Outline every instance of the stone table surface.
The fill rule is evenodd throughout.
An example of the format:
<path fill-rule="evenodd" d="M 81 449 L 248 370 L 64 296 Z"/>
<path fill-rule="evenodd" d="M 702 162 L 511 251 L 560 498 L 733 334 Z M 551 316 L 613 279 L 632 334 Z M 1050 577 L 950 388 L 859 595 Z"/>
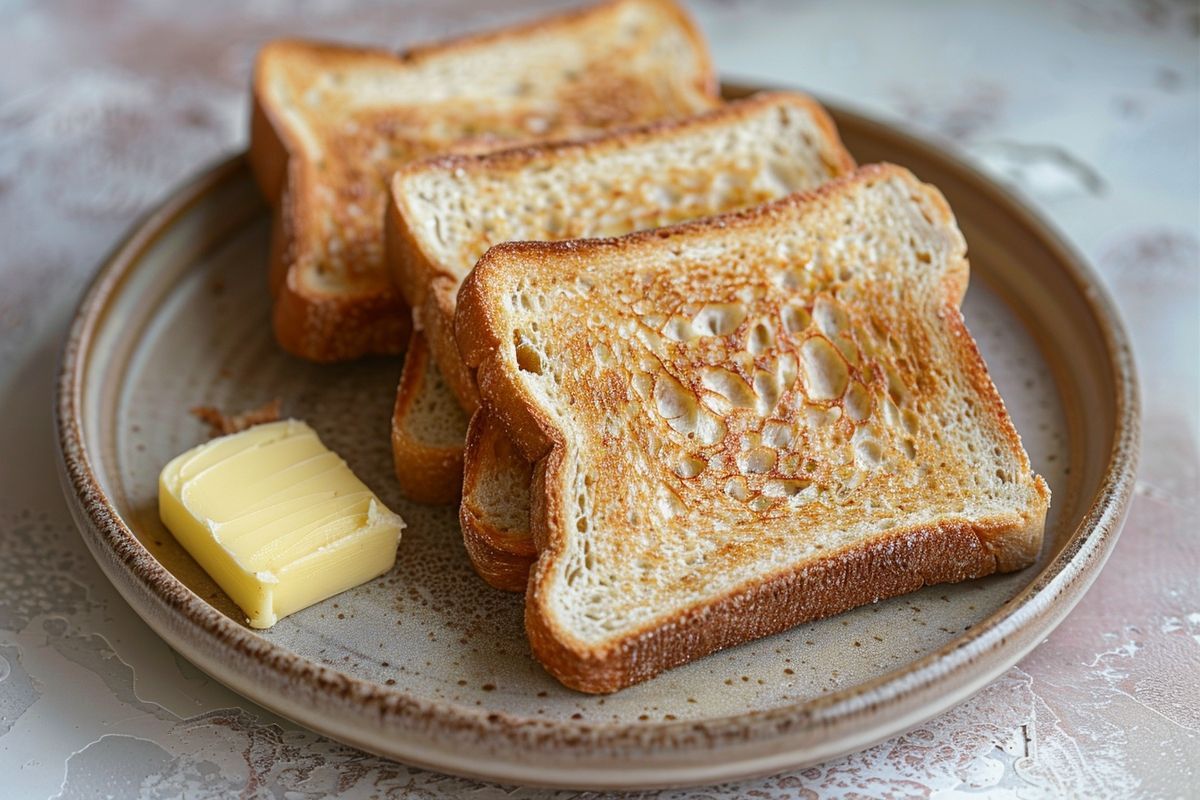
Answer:
<path fill-rule="evenodd" d="M 1135 342 L 1143 388 L 1144 444 L 1140 477 L 1125 532 L 1103 574 L 1073 613 L 1039 648 L 972 699 L 917 729 L 863 752 L 799 772 L 739 784 L 644 796 L 771 797 L 989 796 L 994 797 L 1200 797 L 1200 37 L 1200 5 L 1168 0 L 920 3 L 700 0 L 692 4 L 724 75 L 796 85 L 941 142 L 1016 190 L 1090 259 L 1117 300 Z M 86 551 L 63 502 L 55 474 L 51 395 L 58 350 L 74 304 L 97 263 L 135 219 L 192 172 L 246 144 L 247 75 L 254 51 L 268 37 L 295 34 L 396 46 L 516 20 L 561 4 L 544 0 L 499 4 L 401 0 L 167 4 L 142 0 L 111 2 L 10 0 L 0 32 L 0 550 L 0 795 L 8 797 L 209 796 L 491 797 L 543 795 L 539 791 L 493 786 L 410 768 L 345 747 L 279 719 L 209 680 L 159 641 L 110 587 Z"/>

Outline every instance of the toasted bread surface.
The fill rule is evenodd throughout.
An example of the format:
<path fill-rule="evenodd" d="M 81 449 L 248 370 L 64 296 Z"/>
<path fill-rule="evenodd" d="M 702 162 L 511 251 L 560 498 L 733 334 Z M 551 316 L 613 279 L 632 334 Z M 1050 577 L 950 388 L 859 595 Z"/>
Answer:
<path fill-rule="evenodd" d="M 454 502 L 459 498 L 463 472 L 463 439 L 466 434 L 468 418 L 456 404 L 443 402 L 448 393 L 440 372 L 433 363 L 425 337 L 420 331 L 413 331 L 409 342 L 394 404 L 391 440 L 396 477 L 401 489 L 407 497 L 421 503 L 442 505 Z"/>
<path fill-rule="evenodd" d="M 262 190 L 278 214 L 271 265 L 275 334 L 284 349 L 315 361 L 337 361 L 372 353 L 394 353 L 402 351 L 410 325 L 404 302 L 384 269 L 382 224 L 388 178 L 397 167 L 416 158 L 450 150 L 484 151 L 511 142 L 585 134 L 618 125 L 683 115 L 715 104 L 715 82 L 705 46 L 687 16 L 671 0 L 617 0 L 514 28 L 415 49 L 400 55 L 384 51 L 288 40 L 272 42 L 261 49 L 254 69 L 250 161 Z"/>
<path fill-rule="evenodd" d="M 969 278 L 964 241 L 941 194 L 900 167 L 876 164 L 809 194 L 795 195 L 748 211 L 612 240 L 506 244 L 491 248 L 462 285 L 455 329 L 465 363 L 477 369 L 482 404 L 534 464 L 531 524 L 540 552 L 527 592 L 526 624 L 533 650 L 549 671 L 570 687 L 592 692 L 613 691 L 720 648 L 920 586 L 1026 567 L 1038 553 L 1050 493 L 1026 454 L 958 309 Z"/>

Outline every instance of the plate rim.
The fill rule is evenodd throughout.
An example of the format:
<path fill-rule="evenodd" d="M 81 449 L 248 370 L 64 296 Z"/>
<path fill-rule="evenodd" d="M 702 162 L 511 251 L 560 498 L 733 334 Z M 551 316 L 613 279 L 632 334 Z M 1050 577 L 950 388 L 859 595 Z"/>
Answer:
<path fill-rule="evenodd" d="M 1101 332 L 1114 392 L 1116 427 L 1100 486 L 1062 549 L 1017 594 L 987 618 L 935 651 L 875 678 L 826 695 L 767 709 L 694 720 L 615 723 L 533 720 L 420 697 L 311 662 L 230 619 L 188 589 L 141 545 L 100 485 L 83 433 L 83 386 L 89 346 L 110 301 L 149 249 L 206 196 L 249 170 L 242 152 L 203 169 L 141 217 L 101 262 L 76 309 L 60 357 L 55 402 L 60 476 L 66 498 L 86 544 L 111 582 L 154 631 L 191 660 L 214 666 L 203 650 L 230 652 L 241 662 L 264 668 L 285 683 L 251 695 L 245 683 L 226 673 L 216 678 L 247 698 L 332 737 L 413 764 L 455 774 L 535 785 L 604 788 L 630 788 L 702 783 L 767 773 L 857 750 L 898 733 L 962 701 L 1020 659 L 1051 631 L 1080 599 L 1115 545 L 1134 487 L 1140 433 L 1139 390 L 1131 345 L 1116 307 L 1093 267 L 1044 219 L 1012 193 L 940 145 L 836 103 L 824 103 L 835 117 L 894 140 L 953 171 L 989 202 L 1003 209 L 1055 256 Z M 360 735 L 350 720 L 298 713 L 303 697 L 331 700 L 321 711 L 355 710 L 378 724 Z M 673 759 L 674 766 L 650 759 L 644 769 L 612 757 L 588 767 L 588 748 L 644 752 Z M 556 765 L 483 755 L 497 739 L 515 751 L 543 757 L 552 752 L 570 757 Z M 785 746 L 802 732 L 812 734 L 840 726 L 844 728 L 822 752 L 819 735 L 803 753 Z M 715 764 L 678 764 L 686 755 L 724 749 L 741 754 Z M 890 709 L 889 725 L 855 733 L 855 720 Z M 1027 639 L 1000 659 L 982 662 L 976 656 Z M 728 97 L 769 88 L 725 84 Z M 419 740 L 440 737 L 459 744 L 421 748 Z M 455 749 L 464 741 L 476 741 L 480 759 Z M 406 736 L 382 743 L 364 734 L 380 731 Z M 930 695 L 942 683 L 951 683 L 953 691 Z M 159 618 L 142 604 L 158 605 Z M 913 705 L 924 694 L 933 702 Z M 200 636 L 200 649 L 189 637 Z"/>

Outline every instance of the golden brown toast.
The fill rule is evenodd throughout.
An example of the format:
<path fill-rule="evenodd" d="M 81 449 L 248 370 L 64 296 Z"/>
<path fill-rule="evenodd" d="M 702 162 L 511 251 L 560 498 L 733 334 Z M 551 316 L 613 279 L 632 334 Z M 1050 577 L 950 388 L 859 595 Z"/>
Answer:
<path fill-rule="evenodd" d="M 808 97 L 793 93 L 762 94 L 692 118 L 611 133 L 589 141 L 546 144 L 475 157 L 448 157 L 406 166 L 394 178 L 388 230 L 389 262 L 408 299 L 415 303 L 436 362 L 463 405 L 470 408 L 475 394 L 474 382 L 459 358 L 453 335 L 453 314 L 458 284 L 489 245 L 507 239 L 539 240 L 621 233 L 739 208 L 822 183 L 854 167 L 825 111 Z M 520 589 L 510 528 L 488 520 L 494 492 L 473 499 L 471 474 L 514 475 L 512 463 L 474 463 L 468 448 L 462 519 L 469 554 L 480 575 L 503 577 L 504 588 Z M 440 479 L 458 488 L 463 473 L 447 471 Z M 399 413 L 393 418 L 393 429 L 416 428 Z M 480 460 L 490 459 L 491 447 L 478 450 Z M 494 512 L 509 518 L 514 512 L 503 506 Z M 413 386 L 401 386 L 401 394 L 414 392 Z M 533 562 L 531 548 L 524 567 Z"/>
<path fill-rule="evenodd" d="M 616 0 L 524 25 L 399 53 L 289 40 L 271 42 L 260 51 L 254 70 L 250 163 L 275 216 L 270 268 L 276 338 L 287 351 L 317 361 L 340 361 L 371 353 L 401 353 L 412 325 L 403 300 L 384 269 L 382 226 L 388 180 L 396 168 L 414 159 L 451 150 L 485 151 L 511 142 L 582 135 L 617 125 L 680 116 L 715 104 L 715 81 L 706 49 L 694 25 L 672 0 Z"/>
<path fill-rule="evenodd" d="M 564 684 L 588 692 L 613 691 L 715 650 L 926 585 L 1026 567 L 1039 551 L 1050 492 L 1034 472 L 958 308 L 969 278 L 965 244 L 944 197 L 900 167 L 876 164 L 821 188 L 738 213 L 617 239 L 499 245 L 489 250 L 461 287 L 455 330 L 465 363 L 477 370 L 482 406 L 500 422 L 523 455 L 534 462 L 531 525 L 539 553 L 526 596 L 526 627 L 535 656 Z"/>

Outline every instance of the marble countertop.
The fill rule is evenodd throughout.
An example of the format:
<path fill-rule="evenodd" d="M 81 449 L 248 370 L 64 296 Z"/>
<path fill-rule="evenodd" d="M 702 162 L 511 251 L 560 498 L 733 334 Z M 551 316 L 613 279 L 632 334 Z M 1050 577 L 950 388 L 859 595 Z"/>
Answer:
<path fill-rule="evenodd" d="M 1200 5 L 1168 0 L 919 3 L 699 0 L 690 5 L 706 32 L 723 75 L 798 86 L 942 142 L 1016 190 L 1090 259 L 1117 300 L 1136 345 L 1145 411 L 1141 475 L 1124 534 L 1100 578 L 1074 612 L 1039 648 L 972 699 L 904 736 L 818 767 L 746 783 L 644 796 L 762 797 L 987 796 L 1004 797 L 1195 797 L 1200 774 Z M 520 19 L 562 3 L 535 0 L 505 4 L 405 0 L 163 4 L 149 0 L 36 2 L 16 0 L 0 35 L 0 344 L 0 768 L 6 797 L 56 796 L 473 797 L 543 796 L 539 791 L 493 786 L 406 767 L 327 740 L 242 700 L 176 656 L 134 615 L 93 564 L 67 512 L 55 473 L 51 398 L 58 351 L 72 308 L 98 261 L 137 217 L 195 170 L 246 144 L 247 72 L 257 45 L 274 35 L 295 34 L 396 46 Z"/>

